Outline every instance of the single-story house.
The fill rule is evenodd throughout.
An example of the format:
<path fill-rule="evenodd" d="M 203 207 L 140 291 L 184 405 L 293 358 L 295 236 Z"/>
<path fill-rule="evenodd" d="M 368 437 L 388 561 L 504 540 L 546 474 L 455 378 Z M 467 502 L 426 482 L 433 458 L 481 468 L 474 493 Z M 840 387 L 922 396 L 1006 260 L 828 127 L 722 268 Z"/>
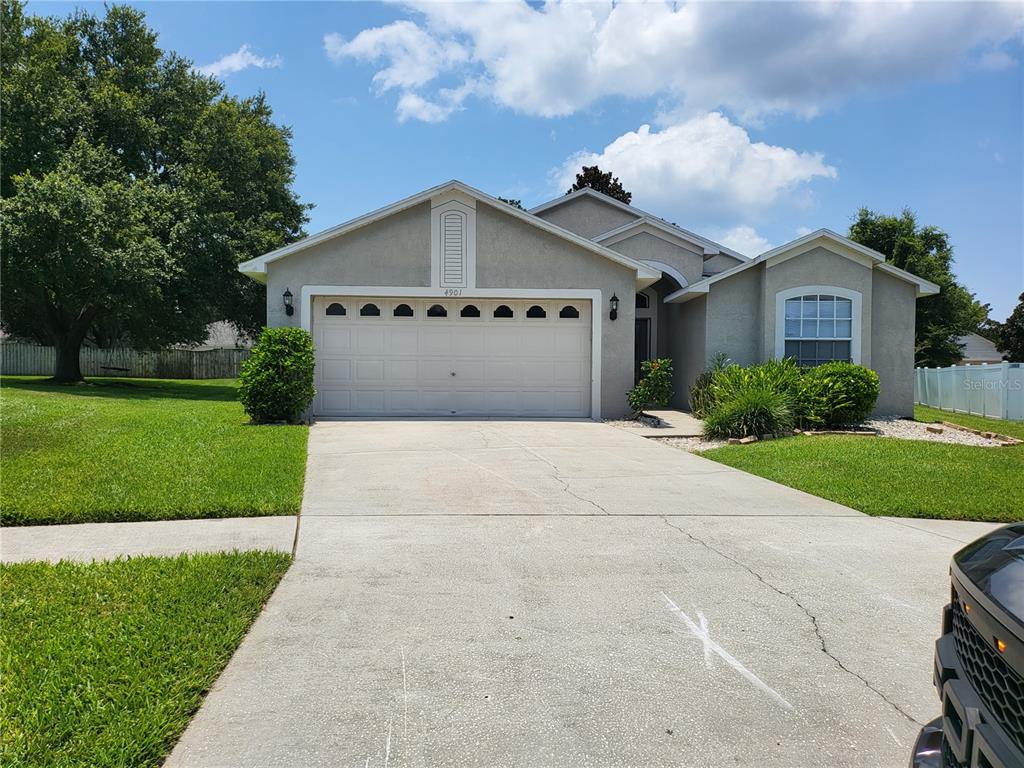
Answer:
<path fill-rule="evenodd" d="M 997 364 L 1003 362 L 1003 356 L 993 342 L 975 333 L 971 333 L 957 338 L 957 342 L 962 346 L 962 356 L 959 362 L 960 365 L 975 364 Z"/>
<path fill-rule="evenodd" d="M 886 263 L 884 256 L 825 229 L 750 259 L 713 241 L 592 190 L 582 189 L 525 212 L 458 181 L 451 181 L 240 264 L 240 271 L 267 284 L 267 326 L 298 325 L 312 332 L 316 353 L 314 416 L 397 416 L 620 417 L 629 412 L 625 394 L 634 384 L 641 360 L 670 356 L 676 367 L 674 406 L 686 408 L 690 383 L 719 352 L 741 365 L 789 355 L 808 366 L 835 358 L 871 366 L 881 377 L 880 414 L 912 414 L 915 300 L 939 291 L 936 285 Z"/>

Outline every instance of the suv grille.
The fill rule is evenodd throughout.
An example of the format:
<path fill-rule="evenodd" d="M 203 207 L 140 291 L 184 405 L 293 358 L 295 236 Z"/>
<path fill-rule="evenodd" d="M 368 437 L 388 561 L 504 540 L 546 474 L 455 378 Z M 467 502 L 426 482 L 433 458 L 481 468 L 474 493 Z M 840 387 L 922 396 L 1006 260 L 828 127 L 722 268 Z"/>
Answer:
<path fill-rule="evenodd" d="M 959 602 L 953 601 L 953 633 L 956 650 L 971 685 L 1002 727 L 1019 748 L 1024 749 L 1024 679 L 1013 670 L 984 639 L 964 615 Z"/>

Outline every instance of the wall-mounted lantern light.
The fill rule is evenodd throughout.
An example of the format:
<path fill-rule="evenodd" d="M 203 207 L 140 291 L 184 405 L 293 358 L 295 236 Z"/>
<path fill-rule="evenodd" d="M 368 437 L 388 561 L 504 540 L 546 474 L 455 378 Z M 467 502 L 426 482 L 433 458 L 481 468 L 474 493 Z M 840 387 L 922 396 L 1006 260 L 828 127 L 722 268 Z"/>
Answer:
<path fill-rule="evenodd" d="M 294 314 L 293 295 L 288 287 L 283 294 L 283 302 L 286 315 L 291 316 Z"/>
<path fill-rule="evenodd" d="M 610 300 L 610 312 L 609 314 L 610 320 L 614 321 L 617 319 L 619 300 L 617 296 L 614 293 Z"/>

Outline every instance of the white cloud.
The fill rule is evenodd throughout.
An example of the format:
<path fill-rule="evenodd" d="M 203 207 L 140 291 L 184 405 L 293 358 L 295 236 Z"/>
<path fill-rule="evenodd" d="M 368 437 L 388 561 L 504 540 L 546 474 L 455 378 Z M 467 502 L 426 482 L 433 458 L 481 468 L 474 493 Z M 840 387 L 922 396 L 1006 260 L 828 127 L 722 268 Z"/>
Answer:
<path fill-rule="evenodd" d="M 364 30 L 349 42 L 335 32 L 324 36 L 324 49 L 331 60 L 337 62 L 349 57 L 373 63 L 384 61 L 388 65 L 377 71 L 373 78 L 375 84 L 383 91 L 399 88 L 408 93 L 410 89 L 429 83 L 442 73 L 465 61 L 468 55 L 466 49 L 457 42 L 433 36 L 411 21 L 401 20 L 386 26 Z"/>
<path fill-rule="evenodd" d="M 381 65 L 374 78 L 383 91 L 398 87 L 433 103 L 438 78 L 483 82 L 493 101 L 523 113 L 544 116 L 567 116 L 606 96 L 667 97 L 671 106 L 684 106 L 688 115 L 725 107 L 749 121 L 777 111 L 811 116 L 859 92 L 888 88 L 914 80 L 947 77 L 973 57 L 980 67 L 1007 66 L 1009 57 L 997 48 L 1024 29 L 1024 13 L 1019 3 L 924 2 L 912 3 L 757 2 L 703 3 L 585 3 L 553 2 L 443 3 L 419 0 L 405 4 L 413 18 L 362 31 L 348 43 L 335 33 L 325 36 L 326 53 L 335 60 L 348 57 Z"/>
<path fill-rule="evenodd" d="M 739 225 L 727 231 L 717 239 L 722 244 L 749 257 L 754 257 L 769 250 L 773 247 L 769 241 L 758 233 L 753 227 L 746 225 Z"/>
<path fill-rule="evenodd" d="M 807 235 L 814 231 L 812 228 L 805 226 L 798 226 L 796 229 L 797 238 L 799 238 Z"/>
<path fill-rule="evenodd" d="M 703 214 L 719 212 L 755 212 L 769 208 L 790 192 L 816 179 L 837 177 L 836 169 L 826 163 L 822 155 L 752 141 L 746 130 L 730 121 L 722 113 L 711 112 L 657 131 L 646 125 L 618 137 L 600 152 L 582 152 L 572 156 L 552 175 L 560 189 L 571 185 L 580 166 L 596 164 L 613 172 L 644 206 L 686 212 L 689 218 L 698 210 Z"/>
<path fill-rule="evenodd" d="M 284 61 L 278 55 L 268 59 L 257 55 L 253 52 L 248 44 L 244 44 L 236 51 L 226 55 L 216 61 L 198 68 L 202 74 L 219 78 L 253 67 L 263 69 L 280 67 Z"/>
<path fill-rule="evenodd" d="M 1003 50 L 999 49 L 995 49 L 984 52 L 978 59 L 978 67 L 985 70 L 991 70 L 996 71 L 1010 68 L 1014 66 L 1017 62 L 1010 54 Z"/>

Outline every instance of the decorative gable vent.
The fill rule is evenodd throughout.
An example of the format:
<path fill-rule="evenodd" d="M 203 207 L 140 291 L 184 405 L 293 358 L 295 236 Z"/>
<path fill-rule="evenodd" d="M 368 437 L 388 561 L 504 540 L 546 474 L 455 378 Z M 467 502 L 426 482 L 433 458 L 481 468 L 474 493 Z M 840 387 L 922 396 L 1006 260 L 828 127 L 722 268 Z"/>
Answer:
<path fill-rule="evenodd" d="M 446 295 L 461 295 L 461 289 L 473 289 L 476 284 L 476 209 L 475 200 L 452 190 L 431 200 L 431 284 L 434 288 L 446 290 Z"/>
<path fill-rule="evenodd" d="M 441 262 L 441 285 L 445 287 L 464 287 L 466 283 L 466 257 L 467 253 L 466 242 L 466 214 L 459 211 L 446 211 L 441 216 Z"/>

